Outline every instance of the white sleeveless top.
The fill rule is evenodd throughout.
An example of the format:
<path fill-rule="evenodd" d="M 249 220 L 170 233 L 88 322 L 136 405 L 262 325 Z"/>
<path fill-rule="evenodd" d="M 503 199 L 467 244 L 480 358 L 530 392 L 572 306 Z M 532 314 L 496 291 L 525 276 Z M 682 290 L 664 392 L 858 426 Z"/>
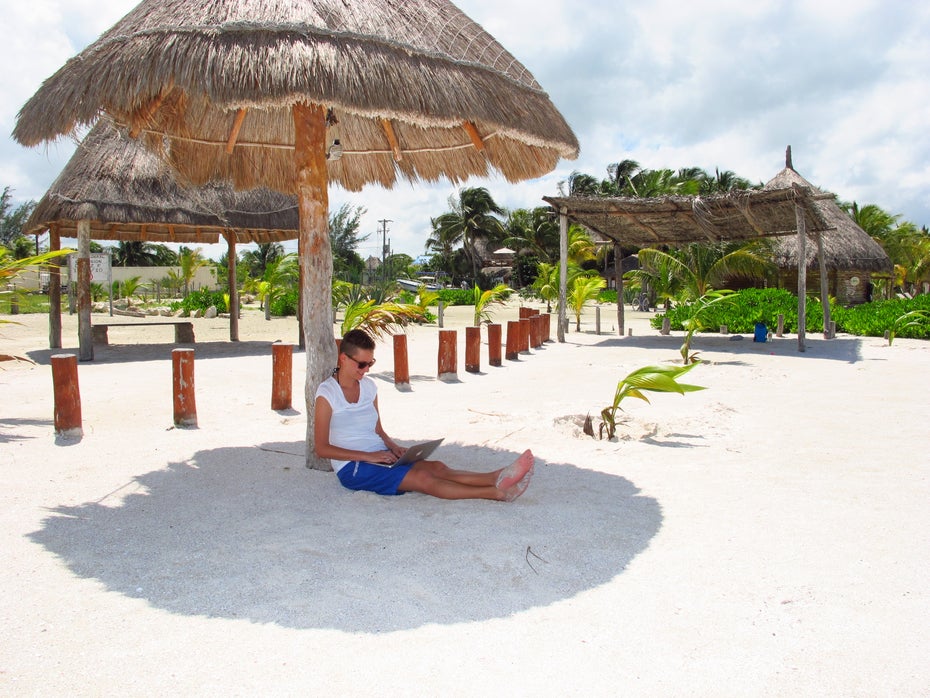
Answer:
<path fill-rule="evenodd" d="M 318 388 L 315 397 L 323 397 L 329 404 L 333 411 L 330 427 L 329 441 L 332 445 L 347 449 L 370 452 L 387 450 L 387 447 L 375 430 L 379 418 L 374 403 L 377 393 L 377 386 L 370 377 L 364 376 L 360 382 L 360 396 L 357 403 L 351 403 L 346 400 L 342 389 L 335 377 L 327 378 Z M 350 461 L 331 459 L 333 469 L 336 473 Z"/>

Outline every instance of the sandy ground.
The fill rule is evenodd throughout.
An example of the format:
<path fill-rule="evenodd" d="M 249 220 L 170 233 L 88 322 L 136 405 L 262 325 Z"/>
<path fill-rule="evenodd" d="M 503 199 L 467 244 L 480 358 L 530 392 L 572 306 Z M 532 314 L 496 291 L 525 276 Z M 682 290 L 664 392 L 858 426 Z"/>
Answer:
<path fill-rule="evenodd" d="M 305 469 L 304 356 L 294 356 L 294 409 L 270 410 L 271 340 L 297 341 L 296 322 L 245 313 L 239 344 L 229 344 L 226 320 L 195 320 L 197 429 L 177 429 L 172 425 L 170 328 L 114 328 L 94 359 L 79 365 L 84 437 L 55 438 L 49 354 L 45 316 L 19 316 L 24 326 L 0 325 L 0 353 L 28 353 L 38 364 L 3 364 L 0 370 L 0 694 L 14 696 L 108 695 L 517 696 L 921 696 L 930 694 L 930 429 L 930 345 L 920 341 L 810 337 L 804 354 L 793 336 L 756 345 L 748 336 L 701 335 L 694 342 L 706 362 L 688 375 L 708 391 L 629 404 L 616 442 L 593 439 L 581 433 L 581 420 L 610 403 L 618 379 L 644 364 L 679 361 L 680 336 L 661 337 L 642 314 L 630 314 L 633 337 L 616 337 L 612 311 L 605 309 L 601 336 L 587 312 L 581 331 L 493 368 L 483 347 L 481 373 L 464 372 L 464 332 L 460 332 L 458 381 L 437 381 L 437 327 L 424 325 L 408 332 L 412 391 L 394 388 L 391 343 L 380 344 L 375 370 L 385 427 L 401 443 L 445 436 L 437 456 L 454 466 L 485 470 L 502 467 L 528 446 L 537 455 L 536 475 L 527 493 L 514 504 L 440 501 L 418 494 L 389 498 L 343 490 L 332 474 Z M 65 344 L 76 354 L 76 317 L 64 316 Z M 462 327 L 468 311 L 451 310 L 445 326 Z M 511 306 L 494 317 L 502 323 L 518 314 Z"/>

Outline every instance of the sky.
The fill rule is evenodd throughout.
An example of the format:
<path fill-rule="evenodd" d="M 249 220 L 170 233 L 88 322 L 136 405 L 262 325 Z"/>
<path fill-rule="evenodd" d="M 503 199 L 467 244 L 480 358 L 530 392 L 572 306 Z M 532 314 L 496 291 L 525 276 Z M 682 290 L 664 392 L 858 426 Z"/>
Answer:
<path fill-rule="evenodd" d="M 785 166 L 785 147 L 791 144 L 794 168 L 809 181 L 847 201 L 876 205 L 920 226 L 930 224 L 930 3 L 907 0 L 554 0 L 459 0 L 456 5 L 481 25 L 531 71 L 576 133 L 581 151 L 577 161 L 561 161 L 553 173 L 538 179 L 511 185 L 501 177 L 469 180 L 464 186 L 486 186 L 500 205 L 510 209 L 543 206 L 542 196 L 558 194 L 558 187 L 574 170 L 604 178 L 608 165 L 629 158 L 650 169 L 692 167 L 729 170 L 754 182 L 766 182 Z M 71 156 L 75 144 L 67 138 L 38 148 L 23 148 L 10 137 L 18 110 L 49 76 L 135 6 L 135 0 L 6 0 L 0 34 L 0 185 L 12 188 L 14 205 L 41 198 Z M 360 231 L 371 236 L 358 250 L 362 257 L 379 256 L 384 220 L 393 253 L 423 254 L 431 219 L 448 210 L 457 187 L 449 183 L 411 184 L 402 181 L 392 191 L 372 186 L 359 193 L 330 189 L 331 211 L 344 203 L 365 208 Z M 217 259 L 226 246 L 203 246 L 206 255 Z"/>

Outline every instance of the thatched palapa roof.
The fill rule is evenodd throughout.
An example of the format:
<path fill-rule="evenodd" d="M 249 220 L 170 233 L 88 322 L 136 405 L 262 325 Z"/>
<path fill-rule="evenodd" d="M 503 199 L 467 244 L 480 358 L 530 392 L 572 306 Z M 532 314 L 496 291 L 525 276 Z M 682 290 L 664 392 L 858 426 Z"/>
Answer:
<path fill-rule="evenodd" d="M 297 238 L 298 214 L 296 198 L 266 188 L 236 192 L 227 184 L 212 183 L 199 187 L 182 184 L 170 166 L 105 116 L 91 130 L 48 191 L 38 203 L 25 227 L 31 235 L 53 227 L 64 237 L 77 237 L 77 221 L 90 220 L 92 238 L 103 240 L 138 240 L 181 243 L 216 243 L 223 234 L 234 234 L 236 243 L 280 241 Z"/>
<path fill-rule="evenodd" d="M 833 196 L 820 196 L 813 202 L 820 216 L 828 223 L 829 229 L 823 233 L 824 264 L 829 271 L 850 270 L 876 272 L 892 272 L 893 264 L 884 249 L 861 228 L 836 202 Z M 792 168 L 790 158 L 785 168 L 764 186 L 764 190 L 774 190 L 797 186 L 801 186 L 822 194 L 821 190 L 811 184 Z M 798 268 L 798 241 L 796 237 L 783 237 L 777 241 L 774 252 L 776 264 L 783 268 Z M 806 267 L 814 271 L 819 269 L 817 245 L 806 245 Z"/>
<path fill-rule="evenodd" d="M 13 136 L 23 144 L 33 145 L 95 122 L 100 106 L 157 150 L 165 148 L 172 164 L 196 183 L 226 178 L 242 189 L 262 185 L 289 192 L 295 188 L 293 104 L 310 102 L 331 108 L 327 137 L 340 140 L 344 156 L 328 162 L 329 180 L 353 191 L 372 181 L 390 187 L 399 177 L 432 181 L 444 176 L 456 182 L 497 170 L 513 182 L 551 172 L 560 158 L 575 158 L 579 148 L 574 134 L 530 73 L 488 33 L 446 0 L 406 0 L 399 2 L 309 0 L 302 2 L 195 0 L 172 2 L 146 0 L 52 76 L 21 110 Z"/>
<path fill-rule="evenodd" d="M 621 244 L 634 246 L 679 245 L 694 242 L 717 242 L 790 235 L 797 232 L 796 203 L 801 203 L 808 234 L 827 229 L 829 225 L 812 202 L 819 195 L 801 187 L 789 187 L 769 190 L 740 190 L 708 197 L 670 196 L 653 198 L 617 197 L 542 197 L 557 210 L 565 209 L 569 218 L 605 238 Z"/>

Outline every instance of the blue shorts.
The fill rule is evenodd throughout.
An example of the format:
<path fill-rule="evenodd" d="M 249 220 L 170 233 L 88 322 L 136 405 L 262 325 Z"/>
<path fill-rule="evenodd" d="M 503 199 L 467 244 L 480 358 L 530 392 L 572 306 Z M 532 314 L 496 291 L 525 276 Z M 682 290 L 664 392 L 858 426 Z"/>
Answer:
<path fill-rule="evenodd" d="M 337 476 L 342 485 L 351 490 L 362 490 L 384 495 L 400 495 L 406 493 L 398 490 L 400 484 L 413 465 L 411 464 L 397 466 L 392 468 L 378 465 L 363 461 L 350 461 L 337 472 Z"/>

